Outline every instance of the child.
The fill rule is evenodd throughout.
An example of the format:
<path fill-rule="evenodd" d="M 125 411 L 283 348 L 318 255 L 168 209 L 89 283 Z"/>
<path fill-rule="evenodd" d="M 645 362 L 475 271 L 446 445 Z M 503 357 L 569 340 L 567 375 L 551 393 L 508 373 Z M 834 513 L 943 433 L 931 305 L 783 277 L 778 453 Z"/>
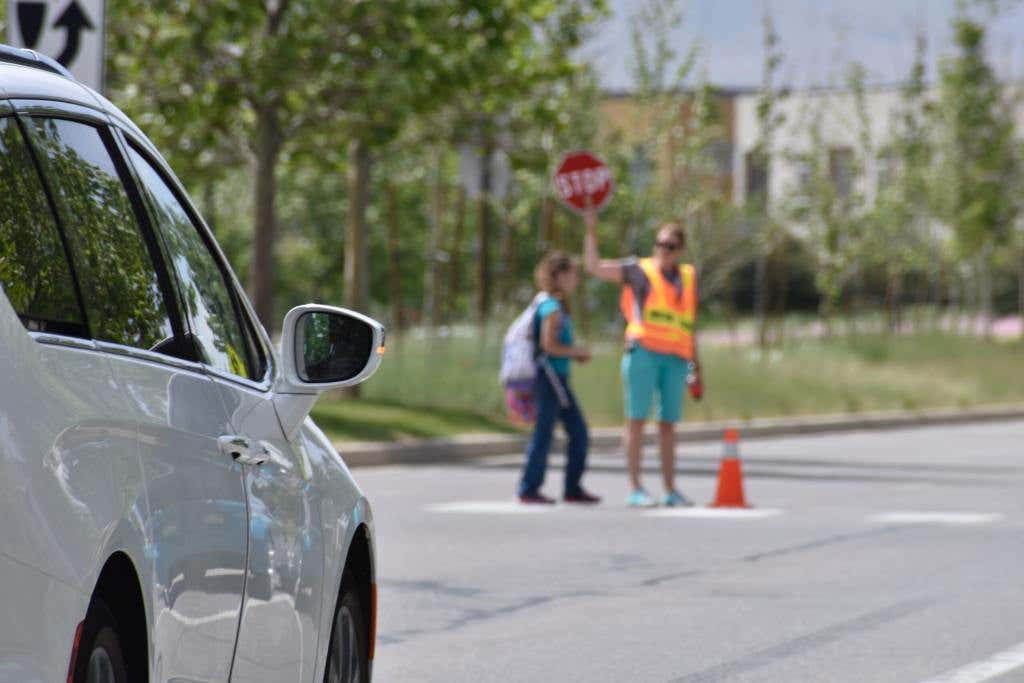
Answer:
<path fill-rule="evenodd" d="M 538 368 L 534 390 L 537 407 L 535 427 L 527 446 L 526 459 L 518 494 L 520 502 L 531 504 L 551 504 L 556 502 L 540 492 L 546 470 L 547 460 L 556 419 L 560 419 L 568 435 L 564 490 L 564 502 L 595 504 L 601 499 L 586 492 L 580 483 L 585 467 L 588 448 L 588 429 L 576 399 L 569 385 L 570 361 L 588 362 L 592 356 L 589 351 L 573 344 L 573 327 L 569 312 L 569 297 L 579 282 L 579 271 L 571 258 L 562 252 L 554 252 L 547 255 L 536 269 L 537 285 L 548 297 L 538 307 L 534 322 Z"/>

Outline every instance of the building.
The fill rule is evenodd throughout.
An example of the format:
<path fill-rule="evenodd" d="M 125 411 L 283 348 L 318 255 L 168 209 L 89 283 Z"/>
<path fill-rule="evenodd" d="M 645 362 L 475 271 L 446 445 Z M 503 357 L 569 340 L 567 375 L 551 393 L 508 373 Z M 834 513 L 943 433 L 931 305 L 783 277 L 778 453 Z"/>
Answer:
<path fill-rule="evenodd" d="M 806 157 L 814 147 L 813 133 L 815 117 L 820 117 L 818 128 L 832 181 L 841 195 L 858 195 L 869 205 L 893 176 L 895 161 L 891 147 L 904 104 L 900 85 L 882 85 L 868 88 L 864 96 L 868 138 L 872 151 L 870 158 L 858 160 L 863 130 L 854 93 L 847 89 L 815 88 L 792 92 L 777 101 L 777 110 L 784 120 L 775 132 L 768 165 L 756 152 L 761 135 L 757 114 L 758 94 L 756 89 L 716 89 L 715 95 L 722 121 L 723 136 L 711 144 L 712 166 L 701 173 L 704 182 L 712 182 L 737 205 L 760 196 L 775 206 L 799 194 L 810 178 Z M 646 149 L 655 119 L 650 110 L 629 93 L 613 92 L 604 94 L 601 103 L 601 127 L 603 136 L 616 135 L 634 148 L 636 176 L 643 176 L 644 167 L 655 172 L 653 180 L 669 181 L 665 170 L 671 167 L 674 139 L 669 135 L 669 144 L 662 150 Z M 687 98 L 680 98 L 679 121 L 683 124 L 691 114 Z M 1024 112 L 1018 114 L 1018 131 L 1024 131 Z M 938 95 L 933 89 L 927 96 L 933 100 Z M 863 163 L 863 168 L 855 168 L 855 160 Z"/>
<path fill-rule="evenodd" d="M 836 89 L 814 89 L 792 93 L 777 102 L 777 110 L 784 118 L 775 132 L 767 166 L 756 152 L 761 134 L 757 113 L 758 96 L 756 92 L 741 93 L 736 98 L 733 138 L 735 142 L 732 164 L 732 199 L 738 205 L 757 195 L 766 198 L 769 204 L 778 204 L 788 197 L 798 196 L 810 178 L 807 163 L 799 158 L 812 152 L 814 145 L 814 118 L 819 117 L 820 143 L 828 157 L 827 162 L 830 176 L 839 194 L 848 196 L 856 193 L 870 203 L 877 196 L 878 188 L 888 183 L 894 169 L 891 145 L 902 108 L 902 97 L 899 86 L 883 86 L 870 89 L 863 95 L 868 137 L 873 153 L 863 161 L 862 173 L 854 173 L 854 153 L 862 148 L 861 136 L 865 133 L 854 92 Z"/>
<path fill-rule="evenodd" d="M 655 127 L 663 124 L 659 119 L 662 113 L 657 105 L 642 102 L 633 94 L 626 92 L 608 92 L 603 95 L 600 102 L 600 128 L 603 139 L 617 139 L 634 150 L 629 182 L 635 185 L 644 185 L 650 182 L 681 182 L 687 180 L 686 170 L 677 169 L 673 178 L 669 173 L 680 139 L 681 129 L 669 131 L 667 146 L 657 150 L 649 148 Z M 714 101 L 721 123 L 721 135 L 709 145 L 709 158 L 704 167 L 687 171 L 698 177 L 698 181 L 716 187 L 724 197 L 734 196 L 734 136 L 736 129 L 736 105 L 739 96 L 747 91 L 736 89 L 714 89 Z M 671 106 L 678 106 L 678 123 L 685 124 L 692 115 L 692 99 L 684 93 Z"/>

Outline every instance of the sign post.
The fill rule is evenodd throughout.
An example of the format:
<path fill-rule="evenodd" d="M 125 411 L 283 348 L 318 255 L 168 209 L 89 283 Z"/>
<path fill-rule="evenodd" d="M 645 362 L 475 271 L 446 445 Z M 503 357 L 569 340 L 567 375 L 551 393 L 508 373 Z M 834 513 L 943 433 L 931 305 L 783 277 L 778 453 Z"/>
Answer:
<path fill-rule="evenodd" d="M 579 213 L 586 210 L 588 203 L 595 210 L 600 210 L 609 200 L 613 191 L 614 183 L 610 170 L 602 160 L 589 152 L 582 151 L 567 154 L 559 166 L 554 176 L 554 185 L 559 196 L 569 208 Z"/>
<path fill-rule="evenodd" d="M 7 14 L 8 31 L 7 42 L 14 47 L 29 48 L 52 58 L 70 70 L 79 81 L 102 93 L 104 82 L 104 36 L 105 14 L 104 0 L 8 0 Z"/>

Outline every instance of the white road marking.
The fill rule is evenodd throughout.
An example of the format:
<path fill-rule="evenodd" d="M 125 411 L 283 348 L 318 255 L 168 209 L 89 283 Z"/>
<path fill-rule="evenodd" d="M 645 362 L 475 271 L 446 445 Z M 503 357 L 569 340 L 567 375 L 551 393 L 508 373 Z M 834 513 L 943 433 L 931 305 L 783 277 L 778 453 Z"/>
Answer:
<path fill-rule="evenodd" d="M 514 501 L 459 501 L 447 503 L 427 505 L 424 509 L 431 512 L 481 514 L 531 514 L 551 512 L 555 510 L 560 506 L 545 504 L 524 504 Z"/>
<path fill-rule="evenodd" d="M 957 525 L 973 525 L 991 523 L 1001 520 L 1005 516 L 997 513 L 959 512 L 934 512 L 902 511 L 900 512 L 889 512 L 872 515 L 867 519 L 871 522 L 893 524 L 934 524 Z"/>
<path fill-rule="evenodd" d="M 947 672 L 921 683 L 982 683 L 1017 669 L 1024 667 L 1024 642 L 1007 650 L 994 654 L 987 658 Z"/>
<path fill-rule="evenodd" d="M 757 519 L 775 516 L 782 514 L 782 510 L 765 508 L 714 508 L 693 507 L 689 508 L 669 508 L 653 509 L 645 513 L 646 516 L 657 517 L 674 517 L 712 519 Z"/>

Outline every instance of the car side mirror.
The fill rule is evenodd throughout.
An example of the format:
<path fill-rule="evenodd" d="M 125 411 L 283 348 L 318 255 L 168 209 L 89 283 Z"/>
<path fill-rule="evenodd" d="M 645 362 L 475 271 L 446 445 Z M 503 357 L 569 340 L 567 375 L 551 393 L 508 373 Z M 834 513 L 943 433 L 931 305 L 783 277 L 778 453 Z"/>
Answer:
<path fill-rule="evenodd" d="M 325 391 L 357 385 L 370 377 L 379 366 L 384 352 L 385 328 L 373 319 L 350 310 L 315 304 L 308 304 L 291 309 L 284 318 L 280 351 L 281 371 L 275 385 L 275 401 L 282 424 L 291 437 L 311 410 L 319 394 Z"/>

